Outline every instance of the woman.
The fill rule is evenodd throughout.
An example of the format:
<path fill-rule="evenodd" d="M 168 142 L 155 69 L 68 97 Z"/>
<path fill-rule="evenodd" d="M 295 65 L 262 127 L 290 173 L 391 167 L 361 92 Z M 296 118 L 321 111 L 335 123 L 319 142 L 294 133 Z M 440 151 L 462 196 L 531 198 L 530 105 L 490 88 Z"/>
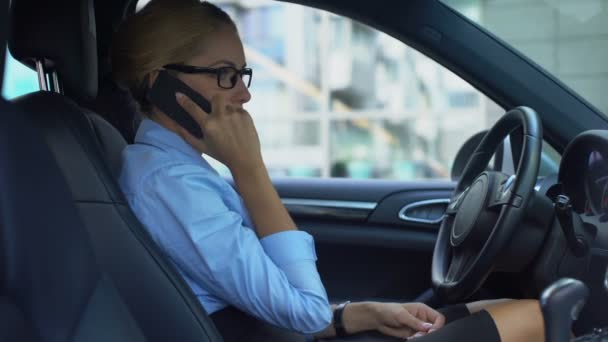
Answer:
<path fill-rule="evenodd" d="M 236 26 L 227 14 L 214 5 L 193 0 L 153 0 L 143 9 L 125 21 L 116 34 L 112 52 L 113 75 L 116 81 L 125 85 L 138 101 L 144 117 L 133 144 L 124 151 L 124 165 L 119 181 L 132 209 L 188 283 L 226 340 L 303 340 L 305 335 L 317 338 L 333 338 L 387 341 L 421 336 L 420 341 L 475 339 L 489 341 L 543 341 L 542 319 L 537 301 L 497 301 L 472 303 L 437 311 L 421 303 L 388 303 L 364 302 L 330 305 L 315 265 L 316 256 L 312 237 L 296 227 L 272 185 L 261 156 L 259 140 L 250 115 L 243 107 L 251 98 L 248 88 L 251 77 Z M 211 101 L 211 113 L 206 113 L 189 98 L 180 93 L 174 94 L 179 103 L 196 121 L 203 133 L 202 140 L 195 137 L 149 101 L 149 91 L 161 71 L 165 70 Z M 223 163 L 231 170 L 238 193 L 204 160 L 205 154 Z"/>

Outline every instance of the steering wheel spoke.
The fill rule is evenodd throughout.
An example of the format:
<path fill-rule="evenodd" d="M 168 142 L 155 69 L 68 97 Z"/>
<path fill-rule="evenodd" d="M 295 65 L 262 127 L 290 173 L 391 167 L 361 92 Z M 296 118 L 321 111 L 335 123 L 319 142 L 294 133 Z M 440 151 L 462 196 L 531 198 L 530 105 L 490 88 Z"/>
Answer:
<path fill-rule="evenodd" d="M 502 192 L 504 191 L 498 191 L 494 197 L 488 202 L 487 209 L 494 210 L 501 209 L 504 205 L 508 205 L 509 204 L 511 200 L 512 194 L 510 191 Z"/>
<path fill-rule="evenodd" d="M 487 208 L 491 210 L 497 210 L 501 209 L 504 205 L 511 205 L 516 207 L 520 207 L 522 202 L 521 196 L 517 195 L 512 192 L 513 186 L 516 180 L 516 175 L 512 175 L 507 178 L 505 175 L 505 179 L 501 182 L 499 187 L 488 202 Z"/>
<path fill-rule="evenodd" d="M 459 194 L 453 197 L 448 206 L 446 209 L 445 214 L 448 215 L 454 215 L 457 213 L 461 203 L 462 203 L 463 198 L 465 198 L 469 190 L 469 187 L 468 187 Z"/>
<path fill-rule="evenodd" d="M 460 280 L 468 268 L 468 267 L 475 256 L 475 253 L 465 248 L 454 248 L 451 262 L 446 275 L 446 281 L 450 282 L 454 282 Z"/>

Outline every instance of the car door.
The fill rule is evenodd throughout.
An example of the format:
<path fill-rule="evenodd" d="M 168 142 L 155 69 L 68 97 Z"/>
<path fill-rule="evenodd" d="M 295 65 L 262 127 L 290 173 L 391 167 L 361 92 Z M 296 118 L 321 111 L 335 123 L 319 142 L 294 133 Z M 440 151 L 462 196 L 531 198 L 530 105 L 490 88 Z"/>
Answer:
<path fill-rule="evenodd" d="M 274 182 L 284 203 L 299 227 L 313 235 L 315 239 L 319 270 L 329 295 L 334 300 L 354 299 L 395 300 L 412 300 L 429 288 L 431 259 L 437 231 L 455 183 L 447 181 L 438 182 L 422 181 L 414 182 L 341 179 L 281 179 Z"/>

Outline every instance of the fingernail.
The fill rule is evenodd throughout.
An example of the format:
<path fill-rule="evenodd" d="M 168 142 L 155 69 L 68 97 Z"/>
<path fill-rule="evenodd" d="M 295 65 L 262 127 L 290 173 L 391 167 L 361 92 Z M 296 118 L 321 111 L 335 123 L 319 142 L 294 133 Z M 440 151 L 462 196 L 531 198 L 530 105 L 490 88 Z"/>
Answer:
<path fill-rule="evenodd" d="M 176 92 L 176 98 L 179 102 L 180 101 L 184 98 L 184 94 L 180 93 L 181 92 Z"/>
<path fill-rule="evenodd" d="M 437 330 L 438 329 L 431 329 L 427 332 L 430 333 L 431 333 Z"/>
<path fill-rule="evenodd" d="M 417 333 L 407 338 L 407 340 L 408 340 L 420 337 L 424 335 L 424 333 L 420 332 Z"/>
<path fill-rule="evenodd" d="M 424 329 L 429 329 L 434 325 L 431 323 L 426 322 L 428 323 L 423 323 L 422 326 Z"/>

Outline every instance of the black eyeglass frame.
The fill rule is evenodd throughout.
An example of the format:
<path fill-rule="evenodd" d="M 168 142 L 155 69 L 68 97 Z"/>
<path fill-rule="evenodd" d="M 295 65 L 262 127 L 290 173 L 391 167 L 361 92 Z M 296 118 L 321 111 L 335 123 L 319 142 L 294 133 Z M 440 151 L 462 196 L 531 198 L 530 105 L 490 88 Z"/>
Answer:
<path fill-rule="evenodd" d="M 225 89 L 231 89 L 235 87 L 238 82 L 231 82 L 232 86 L 230 87 L 226 87 L 221 85 L 221 70 L 230 69 L 234 71 L 237 76 L 238 74 L 242 80 L 244 75 L 249 76 L 246 86 L 248 89 L 250 86 L 253 72 L 251 68 L 244 68 L 240 70 L 234 67 L 230 66 L 224 66 L 215 68 L 195 66 L 182 64 L 167 64 L 163 68 L 189 74 L 199 74 L 203 73 L 210 74 L 215 74 L 217 79 L 218 87 Z"/>

